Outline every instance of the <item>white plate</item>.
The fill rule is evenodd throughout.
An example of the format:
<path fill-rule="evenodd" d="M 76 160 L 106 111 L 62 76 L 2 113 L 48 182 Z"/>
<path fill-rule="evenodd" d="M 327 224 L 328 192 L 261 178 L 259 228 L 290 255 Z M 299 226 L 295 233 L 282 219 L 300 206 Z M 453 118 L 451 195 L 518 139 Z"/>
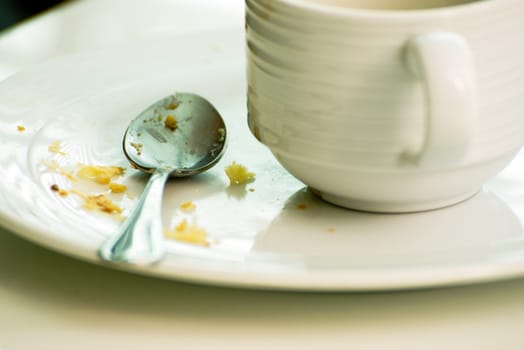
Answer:
<path fill-rule="evenodd" d="M 128 166 L 120 150 L 122 134 L 129 120 L 155 99 L 176 91 L 192 91 L 208 97 L 225 117 L 230 137 L 228 150 L 223 160 L 208 173 L 191 179 L 170 181 L 167 187 L 164 206 L 165 226 L 172 226 L 184 218 L 197 221 L 208 233 L 211 246 L 204 247 L 168 240 L 168 257 L 159 264 L 145 268 L 122 267 L 134 272 L 180 280 L 241 287 L 333 291 L 404 289 L 488 281 L 524 275 L 524 247 L 522 222 L 524 218 L 524 159 L 521 155 L 501 174 L 470 200 L 446 209 L 408 215 L 379 215 L 340 209 L 318 200 L 299 182 L 285 172 L 266 149 L 251 136 L 246 125 L 246 93 L 243 40 L 241 32 L 224 30 L 211 33 L 193 34 L 165 41 L 58 59 L 12 77 L 0 85 L 0 138 L 3 142 L 0 157 L 0 217 L 2 225 L 25 238 L 56 251 L 99 264 L 96 249 L 119 225 L 113 216 L 85 211 L 78 196 L 61 197 L 49 189 L 54 182 L 65 188 L 80 186 L 44 166 L 44 162 L 54 159 L 64 166 L 80 163 Z M 235 159 L 257 173 L 256 181 L 245 187 L 230 187 L 223 169 Z M 143 186 L 145 178 L 128 169 L 126 181 L 136 195 Z M 66 155 L 49 153 L 48 145 L 59 139 Z M 179 204 L 193 200 L 198 209 L 189 214 L 179 210 Z M 136 200 L 122 195 L 117 201 L 128 211 Z M 17 131 L 18 124 L 27 127 L 25 132 Z M 93 186 L 88 191 L 102 191 L 101 187 Z"/>

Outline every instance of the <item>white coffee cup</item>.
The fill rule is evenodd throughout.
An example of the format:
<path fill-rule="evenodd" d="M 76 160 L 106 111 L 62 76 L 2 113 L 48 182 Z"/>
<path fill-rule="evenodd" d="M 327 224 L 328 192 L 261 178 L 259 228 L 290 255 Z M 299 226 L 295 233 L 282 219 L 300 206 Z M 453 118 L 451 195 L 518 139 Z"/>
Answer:
<path fill-rule="evenodd" d="M 248 50 L 248 120 L 252 133 L 268 147 L 287 170 L 315 190 L 325 200 L 345 207 L 371 211 L 392 212 L 418 211 L 447 206 L 465 199 L 476 193 L 484 182 L 502 169 L 517 153 L 524 141 L 524 1 L 520 0 L 396 0 L 246 0 L 246 33 Z"/>

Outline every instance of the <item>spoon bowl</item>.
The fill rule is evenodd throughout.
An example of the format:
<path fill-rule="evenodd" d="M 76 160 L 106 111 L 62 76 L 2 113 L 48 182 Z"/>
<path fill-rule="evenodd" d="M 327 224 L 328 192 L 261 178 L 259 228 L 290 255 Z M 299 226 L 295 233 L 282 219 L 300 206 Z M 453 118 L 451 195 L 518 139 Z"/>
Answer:
<path fill-rule="evenodd" d="M 152 174 L 135 208 L 116 233 L 103 243 L 99 250 L 99 256 L 106 261 L 139 265 L 148 265 L 159 261 L 165 255 L 162 218 L 162 199 L 164 186 L 168 177 L 184 177 L 198 174 L 207 170 L 217 163 L 225 151 L 227 133 L 224 121 L 212 104 L 201 96 L 190 93 L 178 93 L 157 101 L 137 116 L 130 124 L 123 139 L 123 151 L 132 166 L 145 172 Z"/>
<path fill-rule="evenodd" d="M 198 95 L 187 93 L 179 93 L 160 100 L 149 107 L 130 123 L 123 140 L 124 153 L 134 167 L 149 173 L 160 167 L 172 168 L 171 176 L 178 177 L 188 176 L 200 173 L 212 167 L 220 158 L 224 149 L 225 141 L 225 124 L 216 109 L 206 100 Z"/>

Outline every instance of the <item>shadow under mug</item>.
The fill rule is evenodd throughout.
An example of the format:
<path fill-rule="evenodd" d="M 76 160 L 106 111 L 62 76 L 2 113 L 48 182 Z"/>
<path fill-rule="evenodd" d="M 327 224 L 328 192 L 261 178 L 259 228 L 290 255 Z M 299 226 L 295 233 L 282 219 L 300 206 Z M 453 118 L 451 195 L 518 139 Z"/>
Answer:
<path fill-rule="evenodd" d="M 524 141 L 524 44 L 521 36 L 524 31 L 524 2 L 517 0 L 483 0 L 471 1 L 433 0 L 424 3 L 432 8 L 420 8 L 420 2 L 405 0 L 392 2 L 384 0 L 246 0 L 246 34 L 248 50 L 248 121 L 252 133 L 270 149 L 283 166 L 327 201 L 345 207 L 369 211 L 394 212 L 420 211 L 451 205 L 472 196 L 484 182 L 502 169 L 517 153 Z"/>

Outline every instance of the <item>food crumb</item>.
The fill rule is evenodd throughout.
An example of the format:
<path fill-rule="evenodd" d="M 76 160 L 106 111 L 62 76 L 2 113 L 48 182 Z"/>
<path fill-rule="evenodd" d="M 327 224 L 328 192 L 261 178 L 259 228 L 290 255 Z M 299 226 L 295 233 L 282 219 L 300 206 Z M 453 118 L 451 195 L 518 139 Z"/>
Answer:
<path fill-rule="evenodd" d="M 171 131 L 175 131 L 178 127 L 178 122 L 176 118 L 172 115 L 168 115 L 165 120 L 165 127 L 171 130 Z"/>
<path fill-rule="evenodd" d="M 17 128 L 17 129 L 19 132 L 23 132 L 26 131 L 26 127 L 22 125 L 18 125 Z"/>
<path fill-rule="evenodd" d="M 72 192 L 78 195 L 84 199 L 84 208 L 91 210 L 98 210 L 106 213 L 113 214 L 120 214 L 123 212 L 122 208 L 113 202 L 108 196 L 104 194 L 92 195 L 88 195 L 76 190 L 72 190 Z"/>
<path fill-rule="evenodd" d="M 297 207 L 299 210 L 303 210 L 307 209 L 307 204 L 301 203 L 300 202 L 297 206 Z"/>
<path fill-rule="evenodd" d="M 189 201 L 182 203 L 180 206 L 181 209 L 187 212 L 190 212 L 196 210 L 196 205 L 195 203 L 191 201 Z"/>
<path fill-rule="evenodd" d="M 97 183 L 107 185 L 108 189 L 113 193 L 124 193 L 129 189 L 126 185 L 112 181 L 112 178 L 125 174 L 125 169 L 117 166 L 92 166 L 80 165 L 76 174 L 83 179 L 91 180 Z M 98 194 L 90 195 L 76 189 L 67 190 L 60 188 L 58 184 L 51 184 L 50 189 L 61 196 L 67 196 L 71 193 L 76 194 L 84 200 L 83 207 L 90 210 L 95 210 L 110 214 L 120 220 L 125 218 L 121 215 L 123 210 L 118 204 L 114 203 L 108 195 L 104 194 Z M 77 180 L 73 174 L 60 167 L 57 161 L 44 161 L 43 163 L 50 169 L 68 177 L 72 182 Z"/>
<path fill-rule="evenodd" d="M 248 191 L 251 192 L 255 192 L 255 188 L 249 188 Z"/>
<path fill-rule="evenodd" d="M 60 140 L 56 140 L 52 142 L 48 147 L 49 152 L 58 154 L 62 155 L 66 155 L 66 154 L 62 149 L 62 143 Z"/>
<path fill-rule="evenodd" d="M 130 145 L 136 150 L 138 155 L 141 155 L 142 154 L 143 144 L 141 143 L 137 143 L 131 142 Z M 138 136 L 140 136 L 139 134 Z"/>
<path fill-rule="evenodd" d="M 54 184 L 50 186 L 51 190 L 58 193 L 61 196 L 66 196 L 70 193 L 67 190 L 63 189 L 62 189 L 56 184 Z"/>
<path fill-rule="evenodd" d="M 223 128 L 219 128 L 217 131 L 219 136 L 218 138 L 218 142 L 224 142 L 226 134 L 226 130 Z"/>
<path fill-rule="evenodd" d="M 112 182 L 110 182 L 108 186 L 112 193 L 123 193 L 127 191 L 127 186 L 123 184 Z"/>
<path fill-rule="evenodd" d="M 84 179 L 88 179 L 100 184 L 109 184 L 114 177 L 120 176 L 124 174 L 126 170 L 122 167 L 116 166 L 82 166 L 77 173 L 79 177 Z"/>
<path fill-rule="evenodd" d="M 177 108 L 178 108 L 179 104 L 180 103 L 174 102 L 173 102 L 166 106 L 166 109 L 173 110 Z"/>
<path fill-rule="evenodd" d="M 234 160 L 233 163 L 225 168 L 225 171 L 230 181 L 230 185 L 238 185 L 245 184 L 251 182 L 255 180 L 256 174 L 248 170 L 248 168 L 241 164 L 237 163 Z"/>
<path fill-rule="evenodd" d="M 336 231 L 337 230 L 333 227 L 329 227 L 327 230 L 328 233 L 335 233 Z"/>
<path fill-rule="evenodd" d="M 96 209 L 108 213 L 116 213 L 120 214 L 123 210 L 104 194 L 100 194 L 98 195 L 89 195 L 86 199 L 84 206 L 88 209 Z"/>
<path fill-rule="evenodd" d="M 174 230 L 165 230 L 164 235 L 168 238 L 174 239 L 182 242 L 194 244 L 204 246 L 209 246 L 210 244 L 207 238 L 207 234 L 206 230 L 200 227 L 195 224 L 189 224 L 186 218 L 180 224 L 176 226 Z"/>

